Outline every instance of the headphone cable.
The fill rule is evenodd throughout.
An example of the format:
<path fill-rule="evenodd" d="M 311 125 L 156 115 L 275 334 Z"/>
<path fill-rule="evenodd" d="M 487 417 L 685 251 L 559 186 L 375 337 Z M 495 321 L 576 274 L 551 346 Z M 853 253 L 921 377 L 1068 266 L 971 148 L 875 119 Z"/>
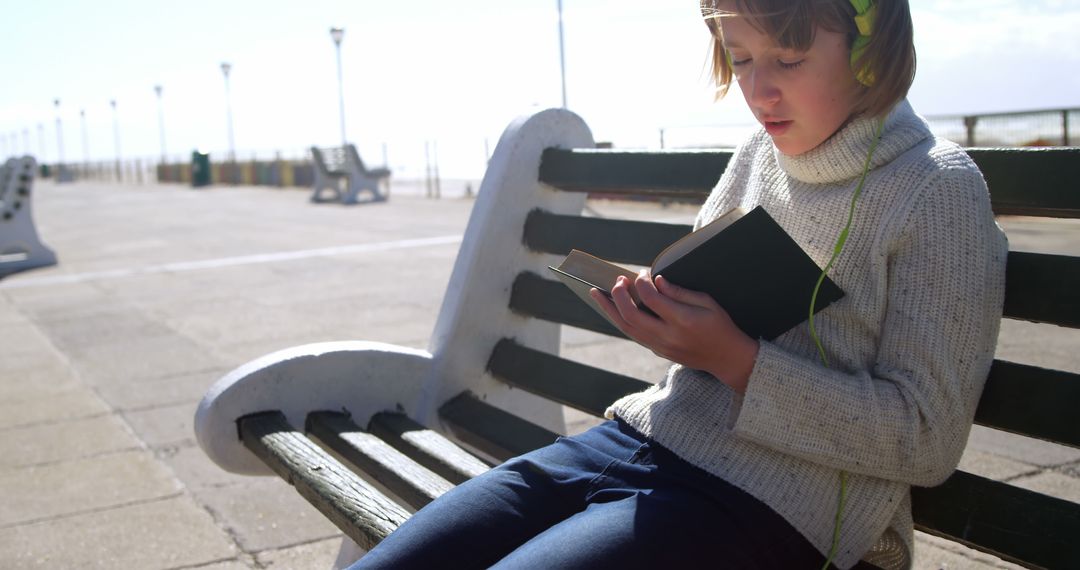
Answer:
<path fill-rule="evenodd" d="M 821 273 L 812 294 L 809 318 L 809 332 L 817 347 L 821 359 L 826 368 L 830 368 L 828 359 L 822 344 L 817 334 L 814 323 L 814 310 L 819 290 L 829 270 L 839 256 L 846 242 L 852 226 L 856 203 L 862 191 L 870 166 L 872 157 L 883 133 L 885 118 L 881 117 L 878 122 L 877 128 L 865 161 L 862 173 L 851 199 L 846 223 L 837 240 L 832 256 Z M 844 507 L 846 502 L 847 488 L 847 471 L 840 470 L 840 489 L 834 525 L 832 541 L 829 554 L 821 570 L 827 570 L 835 556 L 838 548 Z"/>

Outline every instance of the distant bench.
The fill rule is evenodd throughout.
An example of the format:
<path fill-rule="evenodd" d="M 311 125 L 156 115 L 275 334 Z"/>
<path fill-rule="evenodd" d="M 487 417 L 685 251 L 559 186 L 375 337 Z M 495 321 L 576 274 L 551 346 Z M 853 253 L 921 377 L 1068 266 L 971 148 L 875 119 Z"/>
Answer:
<path fill-rule="evenodd" d="M 338 202 L 346 204 L 357 204 L 360 193 L 366 191 L 372 194 L 371 201 L 385 201 L 389 195 L 381 191 L 380 184 L 389 179 L 391 172 L 386 168 L 367 169 L 353 144 L 349 144 L 342 147 L 325 148 L 311 147 L 314 171 L 314 190 L 311 198 L 311 202 Z"/>
<path fill-rule="evenodd" d="M 645 266 L 665 246 L 688 232 L 691 226 L 636 220 L 618 220 L 581 216 L 587 192 L 703 201 L 729 162 L 731 151 L 639 152 L 596 150 L 588 127 L 573 113 L 550 109 L 513 122 L 504 133 L 489 164 L 458 255 L 428 351 L 372 342 L 320 343 L 290 348 L 247 363 L 215 383 L 199 406 L 194 427 L 200 446 L 228 472 L 282 476 L 347 535 L 339 561 L 350 559 L 381 541 L 414 511 L 452 487 L 497 462 L 550 443 L 566 431 L 562 405 L 598 416 L 618 397 L 650 386 L 646 381 L 559 356 L 561 325 L 619 337 L 623 336 L 559 282 L 548 277 L 548 266 L 576 247 L 619 262 Z M 940 487 L 911 489 L 916 528 L 1032 568 L 1080 568 L 1080 505 L 959 470 Z M 979 425 L 1080 448 L 1080 374 L 997 360 L 992 368 L 975 416 Z M 987 179 L 996 213 L 1051 217 L 1080 217 L 1080 148 L 1035 150 L 968 149 Z M 1080 257 L 1014 251 L 1009 254 L 1004 317 L 1074 328 L 1080 327 Z M 316 440 L 352 466 L 334 458 Z"/>
<path fill-rule="evenodd" d="M 37 173 L 37 165 L 35 159 L 29 155 L 21 158 L 10 158 L 0 169 L 0 278 L 13 273 L 40 267 L 55 265 L 57 261 L 55 253 L 44 245 L 38 237 L 34 224 L 31 209 L 31 196 L 34 179 Z"/>

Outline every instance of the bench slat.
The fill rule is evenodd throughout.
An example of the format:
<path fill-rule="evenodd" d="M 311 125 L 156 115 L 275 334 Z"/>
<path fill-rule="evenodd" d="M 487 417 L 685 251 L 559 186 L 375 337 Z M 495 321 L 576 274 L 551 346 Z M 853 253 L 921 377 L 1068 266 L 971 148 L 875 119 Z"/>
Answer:
<path fill-rule="evenodd" d="M 1080 289 L 1080 257 L 1022 252 L 1010 252 L 1006 272 L 1006 294 L 1003 317 L 1080 329 L 1080 301 L 1074 293 Z M 522 314 L 613 336 L 624 336 L 579 299 L 561 282 L 544 278 L 534 273 L 522 273 L 515 281 L 511 297 L 510 308 Z"/>
<path fill-rule="evenodd" d="M 718 181 L 732 155 L 732 150 L 642 152 L 638 151 L 611 151 L 588 149 L 548 149 L 543 152 L 538 180 L 566 191 L 679 197 L 701 203 Z"/>
<path fill-rule="evenodd" d="M 692 229 L 692 225 L 641 221 L 607 219 L 555 214 L 541 210 L 533 210 L 526 220 L 523 242 L 526 246 L 535 251 L 565 255 L 572 249 L 579 249 L 612 262 L 646 266 L 666 247 L 689 233 Z"/>
<path fill-rule="evenodd" d="M 618 329 L 583 302 L 568 288 L 562 282 L 544 279 L 531 271 L 519 274 L 512 286 L 509 308 L 520 314 L 622 338 L 626 338 Z"/>
<path fill-rule="evenodd" d="M 999 360 L 995 360 L 990 371 L 975 417 L 975 422 L 981 425 L 1080 448 L 1080 422 L 1076 421 L 1076 405 L 1080 400 L 1080 374 L 1073 373 Z"/>
<path fill-rule="evenodd" d="M 1028 567 L 1063 568 L 1076 568 L 1080 557 L 1080 505 L 957 470 L 943 485 L 932 488 L 913 487 L 911 492 L 915 525 L 919 530 L 950 539 Z"/>
<path fill-rule="evenodd" d="M 534 251 L 564 255 L 575 247 L 614 262 L 647 266 L 658 253 L 691 230 L 692 226 L 640 221 L 612 220 L 553 214 L 537 210 L 528 215 L 523 242 Z M 1039 253 L 1010 251 L 1006 271 L 1006 298 L 1003 316 L 1010 318 L 1080 328 L 1080 300 L 1074 292 L 1080 290 L 1080 257 Z M 550 315 L 557 323 L 571 318 L 582 321 L 573 305 L 559 304 Z M 561 311 L 571 312 L 560 318 Z"/>
<path fill-rule="evenodd" d="M 372 434 L 365 432 L 351 420 L 347 414 L 336 412 L 312 412 L 307 417 L 306 430 L 348 461 L 355 465 L 415 509 L 421 508 L 453 487 L 451 483 L 409 458 L 401 452 Z"/>
<path fill-rule="evenodd" d="M 1075 328 L 1080 328 L 1080 276 L 1080 257 L 1014 251 L 1009 253 L 1006 271 L 1006 295 L 1004 313 L 1006 317 Z"/>
<path fill-rule="evenodd" d="M 489 466 L 438 433 L 423 426 L 401 413 L 386 412 L 374 415 L 369 424 L 369 433 L 378 437 L 422 465 L 454 484 L 459 484 L 488 470 Z"/>
<path fill-rule="evenodd" d="M 644 390 L 651 385 L 641 380 L 578 363 L 521 345 L 510 339 L 503 339 L 496 345 L 488 365 L 489 370 L 495 377 L 532 393 L 600 417 L 609 405 L 622 396 Z"/>
<path fill-rule="evenodd" d="M 408 512 L 355 474 L 301 433 L 295 430 L 280 412 L 267 412 L 243 417 L 237 420 L 242 443 L 286 481 L 293 485 L 302 496 L 363 549 L 370 549 L 388 535 L 409 517 Z"/>
<path fill-rule="evenodd" d="M 543 153 L 539 180 L 566 191 L 653 196 L 676 196 L 701 203 L 715 185 L 731 157 L 732 150 L 674 151 L 629 151 L 582 149 L 547 149 Z M 1080 193 L 1073 191 L 1080 176 L 1080 147 L 1056 148 L 977 148 L 965 149 L 982 171 L 990 189 L 994 211 L 999 214 L 1032 215 L 1075 218 L 1080 216 Z"/>
<path fill-rule="evenodd" d="M 1080 375 L 1003 361 L 994 361 L 976 416 L 976 422 L 985 426 L 1073 446 L 1080 446 L 1080 422 L 1062 421 L 1074 414 L 1075 402 L 1080 401 Z M 561 282 L 544 279 L 533 273 L 526 272 L 519 275 L 513 286 L 510 307 L 517 313 L 587 330 L 624 338 L 614 327 L 581 301 Z M 567 377 L 565 372 L 549 375 L 545 378 L 516 378 L 512 360 L 506 364 L 495 358 L 498 354 L 498 346 L 490 364 L 494 372 L 510 384 L 535 385 Z M 552 398 L 584 410 L 595 410 L 600 405 L 582 406 L 571 403 L 572 397 L 567 395 Z M 615 390 L 608 395 L 610 404 L 622 392 Z M 540 394 L 545 390 L 538 387 L 529 390 Z"/>
<path fill-rule="evenodd" d="M 982 171 L 990 189 L 995 213 L 1003 214 L 1074 218 L 1080 217 L 1080 193 L 1076 192 L 1077 182 L 1080 178 L 1080 147 L 1062 148 L 973 148 L 965 149 Z"/>
<path fill-rule="evenodd" d="M 499 461 L 503 461 L 553 443 L 560 434 L 555 433 L 481 401 L 471 393 L 463 393 L 450 400 L 439 409 L 440 417 L 447 423 L 458 439 L 490 455 Z"/>

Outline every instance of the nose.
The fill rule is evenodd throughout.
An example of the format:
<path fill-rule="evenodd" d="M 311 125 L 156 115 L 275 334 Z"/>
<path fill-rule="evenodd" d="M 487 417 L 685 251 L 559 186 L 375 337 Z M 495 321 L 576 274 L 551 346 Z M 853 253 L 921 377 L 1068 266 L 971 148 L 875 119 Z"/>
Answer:
<path fill-rule="evenodd" d="M 748 101 L 751 106 L 767 108 L 779 102 L 781 93 L 773 75 L 770 71 L 754 65 L 743 77 L 741 82 Z"/>

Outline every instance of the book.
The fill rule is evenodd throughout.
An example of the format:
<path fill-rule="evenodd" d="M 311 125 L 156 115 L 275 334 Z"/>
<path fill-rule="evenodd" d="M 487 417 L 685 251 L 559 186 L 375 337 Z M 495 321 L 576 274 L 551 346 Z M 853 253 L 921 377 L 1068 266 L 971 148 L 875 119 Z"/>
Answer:
<path fill-rule="evenodd" d="M 650 267 L 653 277 L 663 276 L 672 283 L 685 288 L 710 294 L 728 313 L 736 325 L 750 337 L 771 340 L 807 320 L 814 288 L 823 271 L 762 207 L 758 206 L 749 211 L 739 208 L 734 209 L 670 245 L 655 257 Z M 570 252 L 558 267 L 548 266 L 575 294 L 606 318 L 606 314 L 589 294 L 590 289 L 596 288 L 609 297 L 611 288 L 620 274 L 634 280 L 637 272 L 576 249 Z M 826 276 L 818 293 L 815 311 L 821 310 L 843 297 L 843 291 Z M 637 306 L 655 315 L 643 305 L 631 286 L 631 294 Z"/>

